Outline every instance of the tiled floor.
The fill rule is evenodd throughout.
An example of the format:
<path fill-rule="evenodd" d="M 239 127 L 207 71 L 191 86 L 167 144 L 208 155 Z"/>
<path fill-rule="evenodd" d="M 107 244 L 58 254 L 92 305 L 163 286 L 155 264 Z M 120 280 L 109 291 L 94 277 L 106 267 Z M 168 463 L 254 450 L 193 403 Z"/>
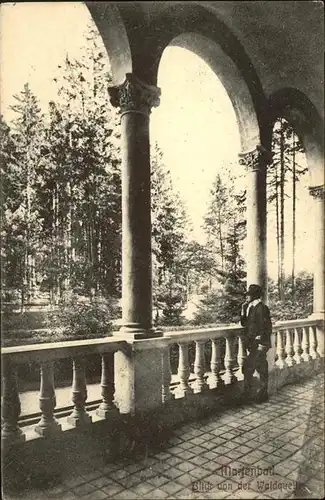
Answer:
<path fill-rule="evenodd" d="M 122 460 L 117 463 L 95 464 L 81 467 L 60 484 L 45 490 L 35 490 L 13 495 L 4 495 L 4 499 L 44 500 L 55 498 L 66 500 L 80 498 L 84 500 L 115 499 L 191 499 L 220 499 L 229 498 L 233 499 L 324 498 L 324 376 L 320 375 L 303 384 L 287 386 L 273 396 L 266 403 L 249 405 L 231 409 L 219 415 L 184 426 L 174 431 L 170 439 L 158 450 L 148 450 L 148 456 Z"/>

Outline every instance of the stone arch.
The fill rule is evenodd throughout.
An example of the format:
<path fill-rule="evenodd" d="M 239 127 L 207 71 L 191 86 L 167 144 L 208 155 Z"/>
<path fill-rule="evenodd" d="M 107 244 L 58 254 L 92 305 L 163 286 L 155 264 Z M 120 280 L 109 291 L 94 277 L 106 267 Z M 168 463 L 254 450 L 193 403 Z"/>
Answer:
<path fill-rule="evenodd" d="M 240 132 L 242 152 L 253 150 L 260 141 L 260 129 L 263 119 L 266 100 L 257 73 L 239 41 L 231 32 L 226 25 L 213 14 L 202 7 L 193 5 L 187 5 L 186 11 L 179 5 L 172 5 L 160 16 L 150 24 L 150 30 L 144 50 L 146 59 L 139 62 L 138 70 L 144 79 L 156 85 L 159 65 L 160 60 L 164 50 L 168 45 L 176 45 L 190 50 L 202 58 L 211 68 L 223 84 L 231 100 L 236 114 Z"/>
<path fill-rule="evenodd" d="M 85 2 L 96 25 L 103 40 L 103 42 L 108 54 L 112 73 L 112 80 L 114 85 L 119 85 L 123 83 L 125 79 L 125 75 L 132 72 L 132 59 L 130 46 L 125 26 L 117 6 L 111 3 L 102 2 Z"/>
<path fill-rule="evenodd" d="M 273 93 L 269 98 L 269 127 L 266 133 L 265 141 L 271 150 L 273 126 L 277 118 L 282 117 L 288 121 L 300 138 L 304 146 L 308 165 L 310 180 L 310 187 L 324 185 L 324 168 L 323 164 L 324 152 L 324 140 L 323 136 L 324 126 L 323 122 L 315 107 L 305 94 L 294 88 L 284 88 Z"/>

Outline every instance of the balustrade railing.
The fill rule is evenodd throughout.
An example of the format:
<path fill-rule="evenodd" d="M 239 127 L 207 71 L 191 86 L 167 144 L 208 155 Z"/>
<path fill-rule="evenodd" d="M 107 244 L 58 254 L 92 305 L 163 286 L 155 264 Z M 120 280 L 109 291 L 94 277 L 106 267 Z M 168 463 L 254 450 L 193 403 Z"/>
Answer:
<path fill-rule="evenodd" d="M 87 398 L 87 384 L 85 374 L 85 366 L 89 355 L 97 354 L 102 359 L 101 370 L 101 390 L 102 400 L 96 412 L 99 417 L 107 418 L 111 411 L 117 411 L 113 403 L 114 385 L 113 353 L 125 348 L 126 342 L 112 338 L 92 339 L 91 343 L 87 340 L 9 347 L 2 349 L 3 368 L 2 372 L 3 380 L 2 419 L 2 439 L 4 443 L 9 444 L 24 441 L 25 437 L 23 430 L 18 425 L 21 408 L 17 383 L 17 369 L 19 365 L 33 361 L 39 363 L 40 369 L 40 382 L 39 405 L 41 413 L 40 421 L 34 427 L 35 432 L 43 437 L 62 431 L 62 426 L 55 417 L 54 412 L 56 404 L 54 377 L 54 364 L 56 360 L 70 358 L 73 368 L 73 375 L 71 399 L 74 406 L 71 413 L 67 417 L 66 422 L 74 427 L 78 427 L 90 424 L 92 420 L 85 407 Z"/>
<path fill-rule="evenodd" d="M 200 393 L 209 389 L 219 389 L 236 383 L 244 378 L 244 366 L 246 355 L 244 329 L 236 324 L 222 327 L 183 331 L 169 332 L 168 337 L 169 346 L 177 345 L 179 354 L 178 359 L 178 372 L 172 376 L 173 382 L 169 392 L 178 398 L 189 396 L 193 393 Z M 320 321 L 308 319 L 277 322 L 273 328 L 272 354 L 268 358 L 270 371 L 274 367 L 281 369 L 303 363 L 307 363 L 320 357 L 320 352 L 318 351 L 316 329 Z M 188 354 L 189 346 L 194 343 L 195 347 L 195 359 L 192 372 Z M 168 391 L 165 385 L 164 390 L 164 400 L 169 399 Z M 210 352 L 210 359 L 205 360 L 206 354 Z M 206 365 L 210 368 L 205 370 Z"/>
<path fill-rule="evenodd" d="M 318 350 L 316 330 L 320 323 L 318 320 L 304 319 L 299 320 L 292 320 L 279 322 L 274 325 L 273 331 L 276 336 L 276 350 L 275 363 L 279 368 L 283 368 L 287 366 L 292 366 L 296 364 L 307 363 L 320 357 L 322 353 Z"/>
<path fill-rule="evenodd" d="M 132 356 L 126 341 L 112 338 L 42 344 L 2 348 L 3 367 L 2 414 L 2 438 L 4 443 L 22 443 L 25 439 L 24 431 L 19 427 L 20 403 L 17 381 L 17 367 L 23 363 L 37 362 L 40 367 L 40 390 L 39 397 L 40 419 L 33 429 L 38 435 L 45 436 L 62 432 L 63 418 L 57 421 L 55 411 L 56 401 L 54 377 L 54 365 L 57 360 L 67 358 L 71 360 L 73 375 L 71 400 L 73 404 L 65 422 L 74 427 L 91 425 L 92 417 L 87 410 L 87 383 L 85 373 L 88 355 L 98 354 L 98 360 L 101 364 L 101 400 L 95 409 L 97 417 L 106 419 L 114 412 L 118 411 L 114 404 L 114 353 L 120 350 L 126 350 Z M 214 328 L 198 329 L 165 333 L 161 348 L 161 400 L 163 404 L 170 402 L 175 398 L 190 398 L 195 394 L 204 393 L 211 390 L 229 389 L 244 377 L 244 366 L 246 354 L 244 329 L 236 324 Z M 323 356 L 317 342 L 317 329 L 320 321 L 307 319 L 281 322 L 274 325 L 271 353 L 269 357 L 269 369 L 284 369 L 309 362 Z M 170 353 L 172 346 L 177 346 L 178 356 L 178 365 L 177 374 L 172 374 Z M 189 350 L 194 345 L 195 355 L 189 360 Z"/>
<path fill-rule="evenodd" d="M 178 363 L 177 380 L 175 390 L 173 391 L 176 398 L 189 397 L 194 393 L 199 393 L 233 384 L 243 376 L 242 371 L 245 357 L 244 348 L 242 341 L 243 328 L 239 326 L 230 326 L 197 330 L 169 332 L 165 335 L 170 347 L 173 345 L 178 345 Z M 191 373 L 191 365 L 189 359 L 189 346 L 194 343 L 195 355 L 193 369 Z M 206 352 L 211 353 L 209 361 L 206 358 Z M 210 368 L 210 372 L 206 370 L 207 363 Z"/>

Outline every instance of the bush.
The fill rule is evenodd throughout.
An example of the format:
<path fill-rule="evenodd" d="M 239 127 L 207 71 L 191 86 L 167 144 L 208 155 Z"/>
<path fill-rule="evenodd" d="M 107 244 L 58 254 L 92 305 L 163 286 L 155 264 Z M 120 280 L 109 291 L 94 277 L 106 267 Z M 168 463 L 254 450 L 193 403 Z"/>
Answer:
<path fill-rule="evenodd" d="M 168 286 L 166 285 L 162 286 L 157 294 L 156 299 L 154 306 L 162 311 L 162 317 L 157 316 L 155 320 L 156 322 L 156 326 L 179 326 L 184 324 L 185 320 L 183 315 L 184 307 L 184 291 L 182 286 L 173 282 L 172 286 Z"/>
<path fill-rule="evenodd" d="M 269 283 L 269 306 L 273 322 L 278 321 L 290 320 L 307 318 L 313 312 L 313 276 L 306 272 L 301 272 L 296 276 L 295 293 L 293 297 L 291 278 L 287 278 L 284 283 L 284 301 L 279 301 L 277 286 L 270 278 Z"/>
<path fill-rule="evenodd" d="M 81 339 L 103 337 L 110 336 L 113 329 L 113 320 L 119 316 L 119 309 L 116 303 L 113 299 L 106 299 L 102 297 L 96 297 L 92 299 L 71 294 L 65 297 L 59 304 L 57 310 L 50 312 L 48 316 L 48 322 L 47 326 L 55 338 L 59 332 L 67 339 Z"/>
<path fill-rule="evenodd" d="M 217 325 L 224 324 L 237 323 L 240 318 L 240 312 L 241 304 L 244 300 L 245 296 L 244 292 L 239 292 L 232 295 L 228 294 L 227 291 L 219 290 L 214 291 L 212 290 L 202 299 L 198 309 L 193 320 L 193 325 L 213 324 Z"/>

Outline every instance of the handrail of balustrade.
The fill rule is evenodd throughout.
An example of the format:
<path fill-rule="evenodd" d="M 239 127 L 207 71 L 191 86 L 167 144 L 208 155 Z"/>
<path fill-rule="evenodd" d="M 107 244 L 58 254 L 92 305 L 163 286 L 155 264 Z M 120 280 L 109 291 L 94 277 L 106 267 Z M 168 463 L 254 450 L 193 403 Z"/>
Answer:
<path fill-rule="evenodd" d="M 203 340 L 215 339 L 228 337 L 240 334 L 244 332 L 243 328 L 239 323 L 200 329 L 194 329 L 178 331 L 164 332 L 164 336 L 169 337 L 169 344 L 175 343 L 188 342 Z M 281 330 L 285 330 L 289 328 L 293 328 L 309 326 L 317 326 L 321 324 L 323 320 L 310 318 L 303 319 L 299 319 L 280 321 L 273 324 L 273 334 Z"/>
<path fill-rule="evenodd" d="M 84 355 L 101 354 L 108 352 L 115 352 L 121 350 L 128 353 L 131 348 L 130 344 L 125 340 L 112 337 L 99 338 L 71 341 L 54 342 L 6 347 L 1 348 L 1 354 L 5 357 L 10 357 L 11 361 L 17 364 L 34 361 L 54 360 Z M 200 329 L 193 329 L 177 331 L 167 331 L 162 335 L 166 338 L 167 344 L 186 342 L 187 343 L 195 341 L 223 338 L 238 335 L 243 333 L 243 327 L 239 324 L 232 324 Z M 307 318 L 306 319 L 288 320 L 278 322 L 273 325 L 273 333 L 290 328 L 309 326 L 318 326 L 323 320 Z"/>
<path fill-rule="evenodd" d="M 121 351 L 128 352 L 130 348 L 129 344 L 123 340 L 118 340 L 112 336 L 111 337 L 103 338 L 69 341 L 65 341 L 52 343 L 43 343 L 27 345 L 22 345 L 2 348 L 1 353 L 4 358 L 10 358 L 10 361 L 16 364 L 21 364 L 27 362 L 37 361 L 38 362 L 54 360 L 79 356 L 88 356 L 92 354 L 101 354 L 111 352 Z"/>
<path fill-rule="evenodd" d="M 321 325 L 323 321 L 322 319 L 305 318 L 303 319 L 287 320 L 276 322 L 273 327 L 273 330 L 276 331 L 283 330 L 289 328 L 301 327 L 308 326 L 317 326 Z"/>
<path fill-rule="evenodd" d="M 243 332 L 243 326 L 236 324 L 229 324 L 231 325 L 224 326 L 212 327 L 198 330 L 198 329 L 185 330 L 181 331 L 164 332 L 164 336 L 168 338 L 168 343 L 171 344 L 176 343 L 187 342 L 186 343 L 195 341 L 213 339 L 223 338 L 237 335 Z"/>

